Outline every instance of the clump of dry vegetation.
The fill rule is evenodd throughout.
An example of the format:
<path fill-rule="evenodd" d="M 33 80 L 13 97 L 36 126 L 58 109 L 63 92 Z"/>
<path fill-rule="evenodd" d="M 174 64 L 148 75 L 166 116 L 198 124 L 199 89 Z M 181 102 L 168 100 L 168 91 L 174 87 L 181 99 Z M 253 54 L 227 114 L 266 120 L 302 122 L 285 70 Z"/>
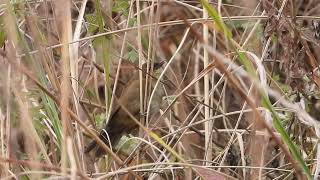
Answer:
<path fill-rule="evenodd" d="M 96 0 L 14 1 L 4 0 L 0 6 L 0 54 L 1 58 L 0 77 L 0 177 L 4 179 L 92 179 L 311 179 L 317 179 L 320 169 L 320 147 L 318 143 L 320 136 L 320 75 L 319 71 L 320 13 L 319 3 L 314 0 L 230 0 L 216 1 L 198 0 L 192 1 L 130 0 Z"/>

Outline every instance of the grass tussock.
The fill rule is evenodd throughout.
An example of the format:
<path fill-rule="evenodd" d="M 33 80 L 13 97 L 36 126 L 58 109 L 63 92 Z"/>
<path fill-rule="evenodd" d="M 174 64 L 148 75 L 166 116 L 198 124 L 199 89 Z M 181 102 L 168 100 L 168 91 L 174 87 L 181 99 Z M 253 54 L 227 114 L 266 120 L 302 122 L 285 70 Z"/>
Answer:
<path fill-rule="evenodd" d="M 320 136 L 320 78 L 319 67 L 320 17 L 319 4 L 315 1 L 273 1 L 269 0 L 253 1 L 243 0 L 209 1 L 205 0 L 191 1 L 157 1 L 99 0 L 11 1 L 7 0 L 0 3 L 0 93 L 0 175 L 2 179 L 149 179 L 318 179 L 320 168 L 318 140 Z"/>

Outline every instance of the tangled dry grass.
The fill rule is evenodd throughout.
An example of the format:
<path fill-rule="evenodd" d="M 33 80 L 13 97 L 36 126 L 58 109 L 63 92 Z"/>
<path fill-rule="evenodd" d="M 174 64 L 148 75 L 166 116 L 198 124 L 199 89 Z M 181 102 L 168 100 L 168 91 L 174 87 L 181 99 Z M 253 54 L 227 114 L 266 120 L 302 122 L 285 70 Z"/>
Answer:
<path fill-rule="evenodd" d="M 320 168 L 319 124 L 320 116 L 320 75 L 319 70 L 320 54 L 320 4 L 315 0 L 227 0 L 223 1 L 189 0 L 95 0 L 15 1 L 3 0 L 0 5 L 0 54 L 1 58 L 0 75 L 0 174 L 0 179 L 198 179 L 318 179 Z M 92 140 L 97 144 L 97 148 L 89 153 L 86 149 Z M 98 157 L 96 149 L 100 151 Z"/>

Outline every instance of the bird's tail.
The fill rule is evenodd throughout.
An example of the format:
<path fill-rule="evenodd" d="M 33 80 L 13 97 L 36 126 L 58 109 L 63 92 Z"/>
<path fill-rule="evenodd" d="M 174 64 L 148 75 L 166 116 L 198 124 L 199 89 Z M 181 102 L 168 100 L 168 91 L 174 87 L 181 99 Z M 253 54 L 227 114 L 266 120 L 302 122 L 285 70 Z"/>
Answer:
<path fill-rule="evenodd" d="M 97 145 L 97 142 L 94 140 L 90 142 L 90 144 L 86 147 L 84 152 L 87 153 L 91 152 Z"/>
<path fill-rule="evenodd" d="M 109 147 L 110 147 L 110 144 L 113 145 L 121 138 L 121 134 L 119 133 L 113 133 L 112 131 L 108 133 L 109 137 L 109 139 L 105 133 L 105 131 L 102 131 L 99 136 L 100 139 Z M 93 141 L 91 141 L 89 145 L 86 147 L 84 152 L 87 153 L 91 152 L 94 148 L 95 150 L 96 148 L 95 157 L 99 157 L 105 154 L 105 151 L 101 146 L 100 147 L 94 139 Z"/>

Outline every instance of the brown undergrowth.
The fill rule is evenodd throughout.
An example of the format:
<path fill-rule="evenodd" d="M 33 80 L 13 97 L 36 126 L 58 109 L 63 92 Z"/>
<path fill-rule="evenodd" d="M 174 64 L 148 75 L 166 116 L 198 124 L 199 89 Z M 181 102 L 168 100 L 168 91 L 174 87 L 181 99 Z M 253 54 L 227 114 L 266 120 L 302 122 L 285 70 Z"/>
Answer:
<path fill-rule="evenodd" d="M 204 1 L 154 1 L 150 0 L 134 1 L 122 0 L 112 1 L 106 0 L 32 1 L 2 1 L 0 8 L 0 42 L 1 46 L 0 87 L 0 177 L 4 179 L 41 179 L 45 178 L 100 179 L 301 179 L 308 179 L 318 175 L 320 169 L 318 141 L 319 136 L 320 100 L 319 46 L 320 38 L 319 5 L 318 1 L 274 0 L 251 1 L 243 0 L 209 1 L 209 8 L 204 5 Z M 270 102 L 270 108 L 265 102 Z"/>

